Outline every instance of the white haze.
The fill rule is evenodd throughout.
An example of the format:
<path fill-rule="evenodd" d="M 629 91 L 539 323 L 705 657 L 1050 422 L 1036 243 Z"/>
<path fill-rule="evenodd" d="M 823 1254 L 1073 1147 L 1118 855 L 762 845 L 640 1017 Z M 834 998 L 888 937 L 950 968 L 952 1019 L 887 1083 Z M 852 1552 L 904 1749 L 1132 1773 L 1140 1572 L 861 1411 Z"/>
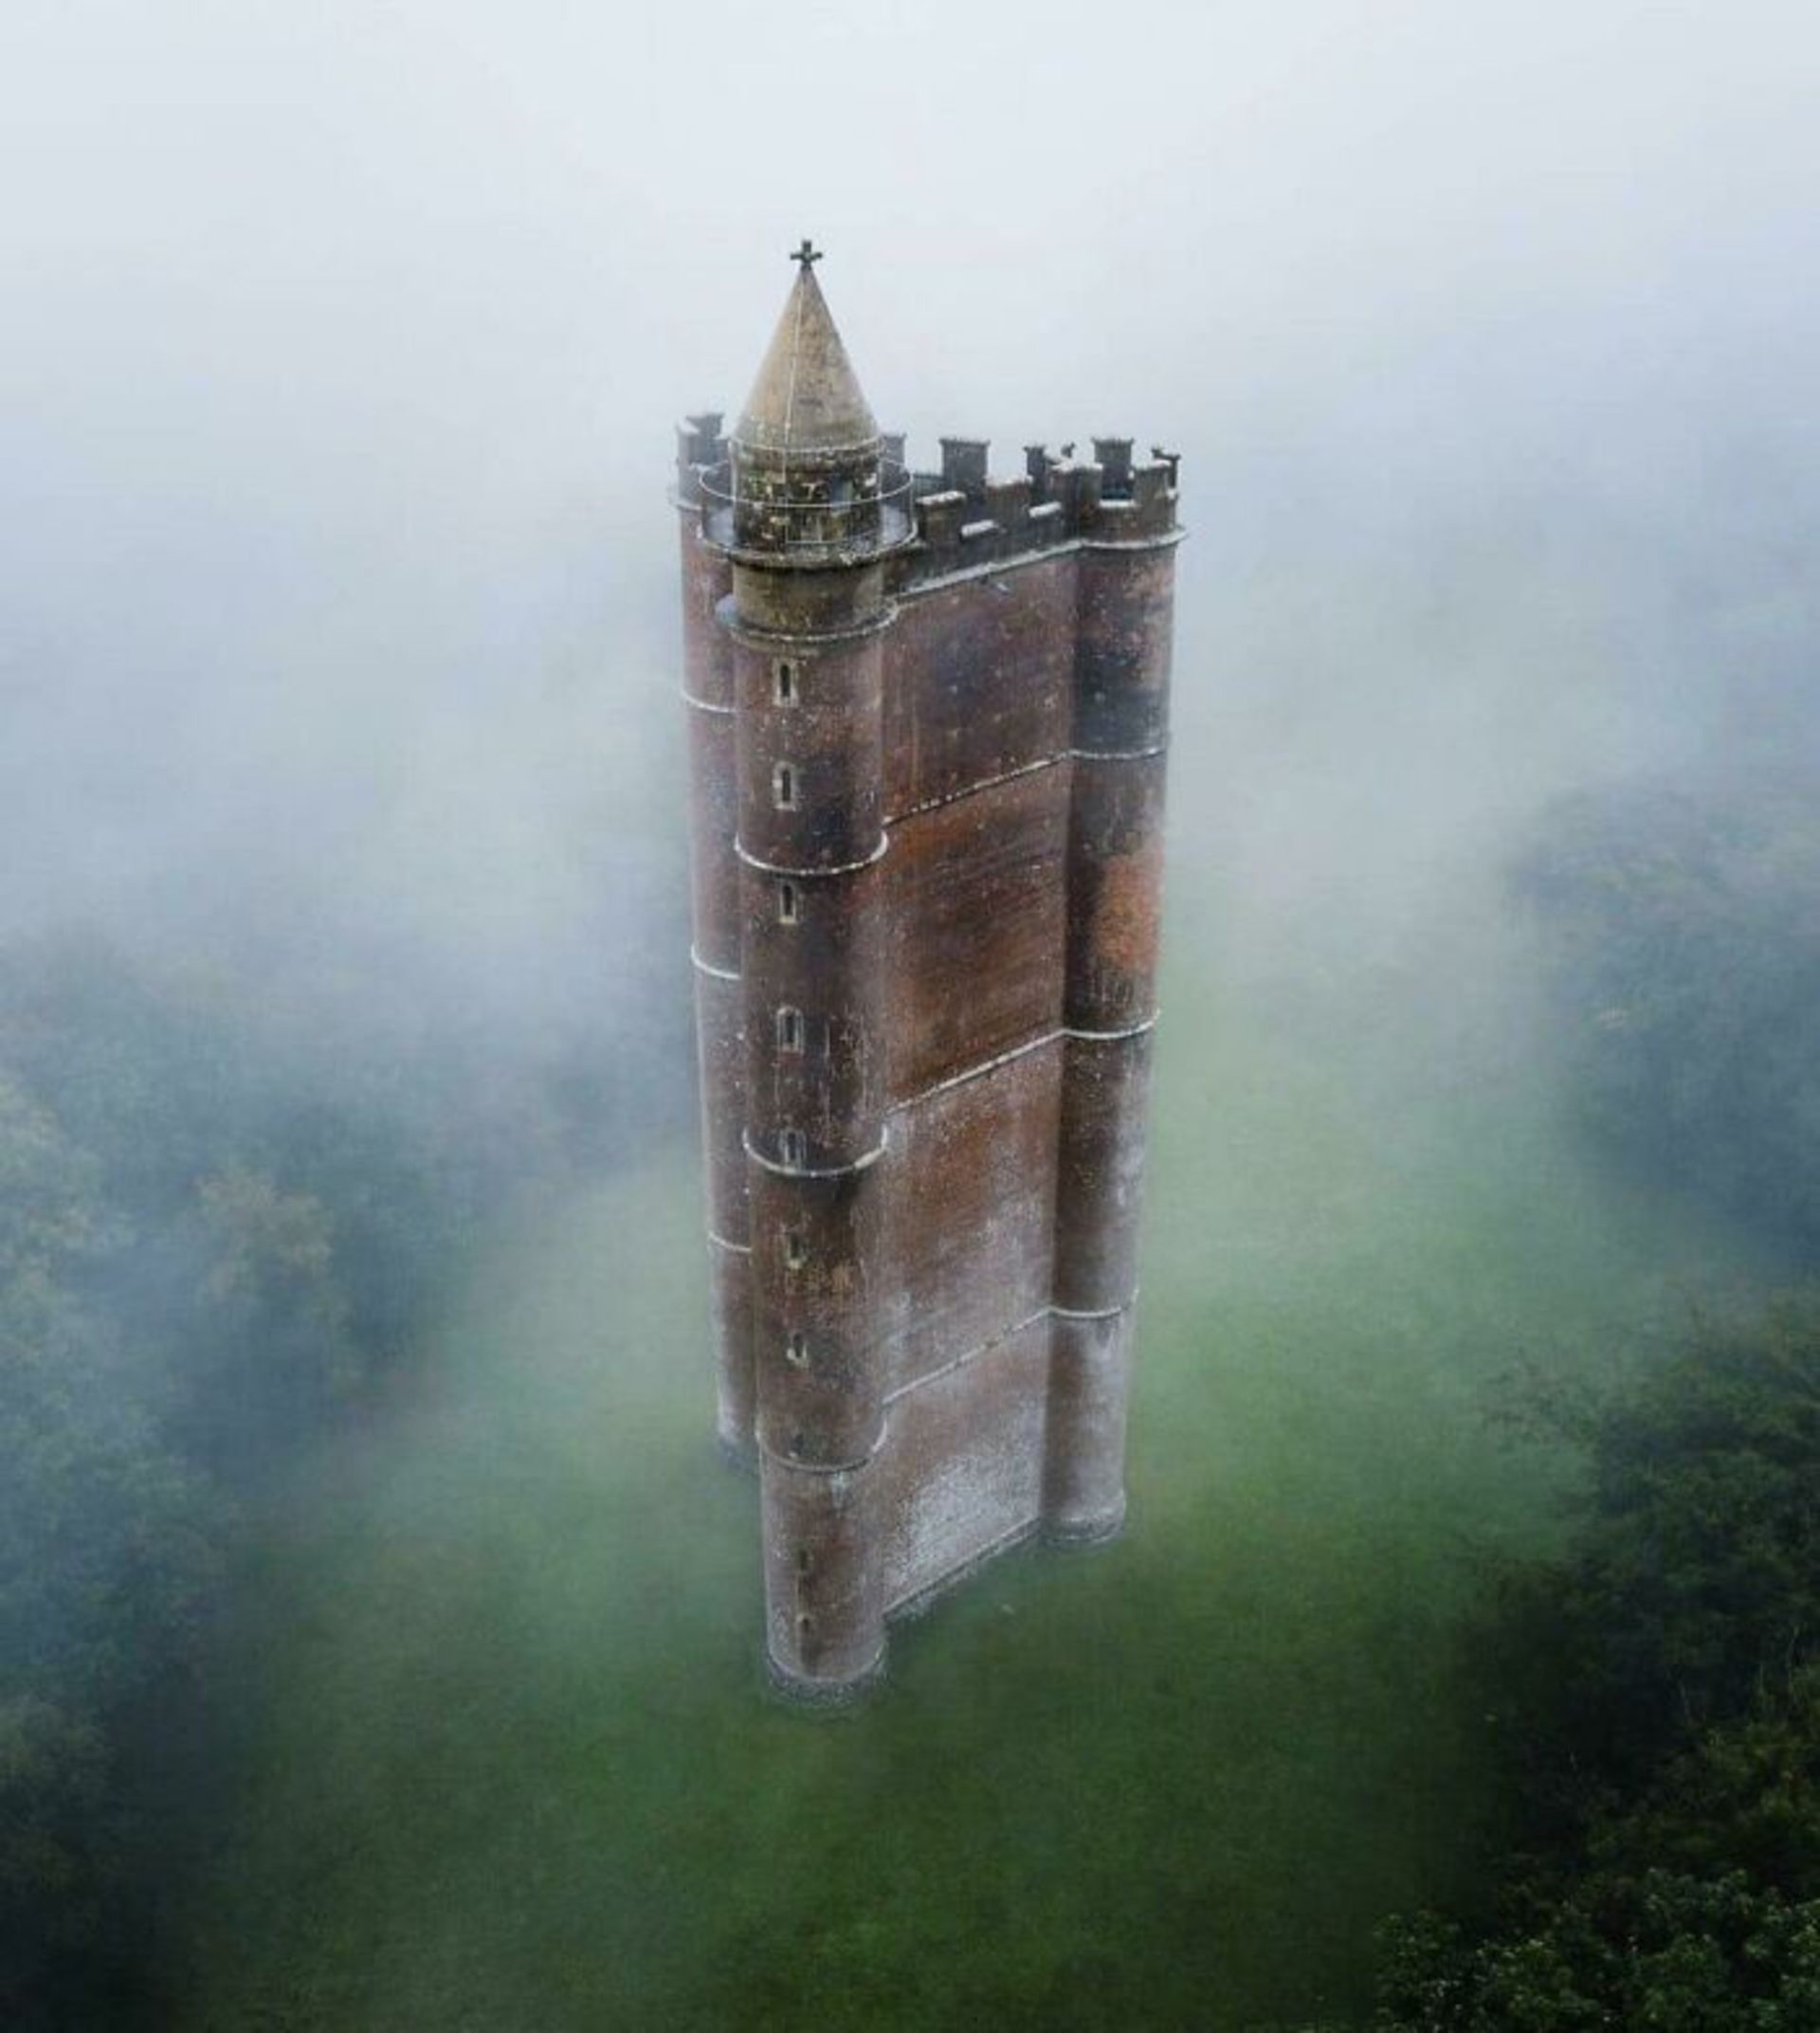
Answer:
<path fill-rule="evenodd" d="M 1186 482 L 1172 897 L 1177 941 L 1227 943 L 1232 969 L 1290 967 L 1415 920 L 1438 870 L 1476 866 L 1555 790 L 1781 733 L 1817 640 L 1809 577 L 1820 413 L 1813 231 L 1820 25 L 1804 6 L 972 4 L 612 6 L 13 0 L 0 81 L 0 209 L 9 289 L 0 341 L 0 934 L 74 918 L 232 960 L 281 997 L 461 1006 L 506 1044 L 551 1022 L 628 1026 L 645 1000 L 681 1015 L 685 989 L 669 424 L 686 408 L 737 406 L 791 276 L 783 254 L 806 231 L 874 407 L 928 455 L 939 431 L 991 432 L 1010 467 L 1024 440 L 1128 430 L 1181 450 Z"/>

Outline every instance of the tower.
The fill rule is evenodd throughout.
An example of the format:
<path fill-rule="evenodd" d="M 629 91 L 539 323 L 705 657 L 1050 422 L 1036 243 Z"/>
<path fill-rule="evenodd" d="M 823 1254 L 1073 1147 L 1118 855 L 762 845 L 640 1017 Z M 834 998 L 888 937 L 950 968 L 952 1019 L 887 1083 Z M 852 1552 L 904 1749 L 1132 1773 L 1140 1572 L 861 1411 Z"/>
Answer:
<path fill-rule="evenodd" d="M 688 418 L 679 433 L 678 473 L 693 824 L 694 961 L 721 1444 L 758 1468 L 765 1549 L 767 1654 L 778 1683 L 810 1698 L 848 1695 L 883 1666 L 886 1624 L 1033 1530 L 1062 1543 L 1106 1537 L 1119 1528 L 1156 953 L 1177 473 L 1173 454 L 1134 463 L 1130 440 L 1096 439 L 1091 463 L 1030 446 L 1020 476 L 991 478 L 985 442 L 944 438 L 939 472 L 908 471 L 901 439 L 881 434 L 828 312 L 810 245 L 743 411 L 724 437 L 719 413 Z"/>

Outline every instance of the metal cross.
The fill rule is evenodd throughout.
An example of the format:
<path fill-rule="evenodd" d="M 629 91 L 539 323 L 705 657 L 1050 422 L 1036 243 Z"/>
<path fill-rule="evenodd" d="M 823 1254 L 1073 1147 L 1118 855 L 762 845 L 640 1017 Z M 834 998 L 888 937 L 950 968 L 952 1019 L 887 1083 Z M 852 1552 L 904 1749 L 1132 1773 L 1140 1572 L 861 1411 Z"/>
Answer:
<path fill-rule="evenodd" d="M 798 248 L 792 251 L 790 258 L 800 263 L 806 272 L 816 262 L 823 258 L 823 252 L 814 248 L 810 240 L 806 236 Z"/>

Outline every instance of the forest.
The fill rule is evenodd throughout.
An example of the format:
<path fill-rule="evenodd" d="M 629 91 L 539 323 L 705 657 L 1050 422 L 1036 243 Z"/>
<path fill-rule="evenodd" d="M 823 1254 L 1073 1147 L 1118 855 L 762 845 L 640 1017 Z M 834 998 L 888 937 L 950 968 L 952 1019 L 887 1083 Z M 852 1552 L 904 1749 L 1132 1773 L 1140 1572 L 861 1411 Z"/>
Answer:
<path fill-rule="evenodd" d="M 1465 1417 L 1503 1453 L 1555 1464 L 1508 1499 L 1534 1514 L 1502 1538 L 1463 1516 L 1445 1608 L 1412 1635 L 1440 1663 L 1423 1697 L 1443 1738 L 1475 1733 L 1472 1825 L 1449 1832 L 1453 1869 L 1392 1912 L 1354 1913 L 1334 1991 L 1374 1986 L 1376 2006 L 1320 2024 L 1428 2033 L 1608 2026 L 1798 2029 L 1820 2013 L 1820 1304 L 1800 1291 L 1820 1240 L 1820 1084 L 1810 1044 L 1820 979 L 1820 837 L 1799 787 L 1774 773 L 1716 783 L 1689 778 L 1577 792 L 1545 809 L 1505 871 L 1507 904 L 1533 935 L 1539 1026 L 1564 1129 L 1596 1171 L 1736 1232 L 1751 1272 L 1597 1351 L 1568 1347 L 1483 1374 Z M 614 1086 L 612 1062 L 555 1062 L 489 1080 L 451 1036 L 408 1056 L 275 1033 L 209 973 L 154 968 L 96 935 L 17 942 L 0 973 L 0 2006 L 18 2028 L 183 2024 L 196 1915 L 244 1799 L 228 1775 L 250 1757 L 243 1700 L 275 1691 L 236 1660 L 261 1624 L 324 1613 L 272 1549 L 298 1536 L 293 1492 L 313 1516 L 362 1450 L 444 1388 L 450 1265 L 545 1223 L 581 1189 L 615 1192 L 605 1117 L 674 1145 L 675 1108 Z M 1133 1975 L 1115 1941 L 1063 1989 L 981 1974 L 974 1997 L 1008 2024 L 1105 2025 Z M 354 2024 L 289 1977 L 194 2024 Z M 748 1998 L 785 1997 L 800 1950 L 728 1947 Z M 1185 1292 L 1163 1334 L 1216 1338 L 1231 1331 L 1216 1298 Z M 666 2024 L 717 2024 L 716 1991 L 691 2001 L 656 1974 Z M 695 1698 L 646 1743 L 682 1756 Z M 1190 1231 L 1221 1211 L 1190 1196 L 1169 1218 Z M 486 1619 L 507 1614 L 483 1582 L 470 1606 Z M 1148 2024 L 1181 2024 L 1165 1985 Z M 932 1997 L 901 2023 L 945 2023 Z M 736 1664 L 735 1701 L 759 1701 Z"/>
<path fill-rule="evenodd" d="M 1514 1408 L 1585 1457 L 1557 1555 L 1502 1569 L 1464 1634 L 1472 1687 L 1496 1727 L 1513 1814 L 1511 1847 L 1488 1916 L 1400 1918 L 1387 1927 L 1376 2027 L 1469 2032 L 1577 2026 L 1802 2028 L 1820 2015 L 1820 1309 L 1799 1286 L 1820 1249 L 1820 1079 L 1811 1045 L 1820 992 L 1820 830 L 1798 773 L 1785 768 L 1752 782 L 1649 786 L 1567 801 L 1514 872 L 1517 891 L 1543 921 L 1552 966 L 1549 999 L 1576 1116 L 1610 1163 L 1704 1201 L 1761 1237 L 1795 1289 L 1709 1316 L 1694 1302 L 1683 1334 L 1592 1388 L 1533 1387 Z"/>
<path fill-rule="evenodd" d="M 196 1694 L 199 1636 L 220 1613 L 251 1517 L 301 1454 L 342 1446 L 412 1374 L 452 1262 L 501 1208 L 599 1159 L 605 1089 L 597 1067 L 559 1058 L 506 1080 L 448 1033 L 407 1058 L 341 1037 L 276 1036 L 267 1011 L 240 1005 L 218 972 L 155 968 L 92 933 L 22 941 L 0 963 L 0 2008 L 9 2025 L 159 2023 L 154 1967 L 168 1746 L 183 1739 Z M 636 1095 L 611 1094 L 615 1120 L 641 1126 L 650 1112 Z"/>

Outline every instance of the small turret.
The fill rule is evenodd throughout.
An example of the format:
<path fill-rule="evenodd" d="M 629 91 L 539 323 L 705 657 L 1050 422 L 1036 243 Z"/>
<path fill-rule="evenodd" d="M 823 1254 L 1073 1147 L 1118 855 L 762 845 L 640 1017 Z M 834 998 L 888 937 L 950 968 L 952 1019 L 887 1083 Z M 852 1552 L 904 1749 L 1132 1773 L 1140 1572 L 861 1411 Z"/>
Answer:
<path fill-rule="evenodd" d="M 730 550 L 788 564 L 816 566 L 868 557 L 909 538 L 908 489 L 900 464 L 880 432 L 813 272 L 820 255 L 806 240 L 793 257 L 800 266 L 753 387 L 727 444 L 727 463 L 703 481 L 709 538 Z"/>

